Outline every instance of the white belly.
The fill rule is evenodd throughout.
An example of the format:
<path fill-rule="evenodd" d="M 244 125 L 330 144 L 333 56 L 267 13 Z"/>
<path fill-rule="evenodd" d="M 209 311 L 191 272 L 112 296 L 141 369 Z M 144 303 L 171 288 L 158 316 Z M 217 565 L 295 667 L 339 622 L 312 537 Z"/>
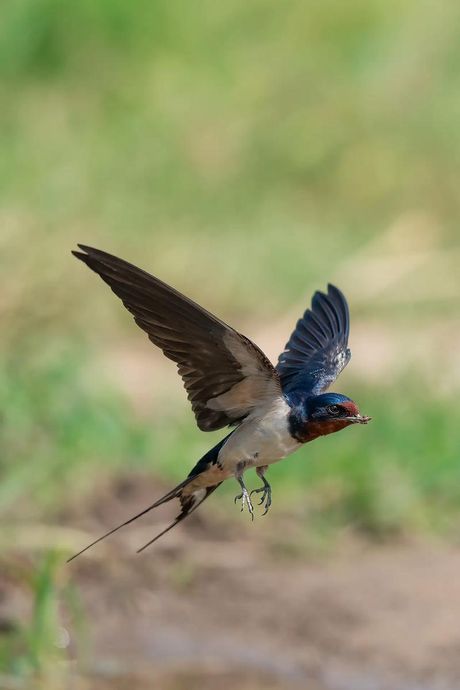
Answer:
<path fill-rule="evenodd" d="M 261 418 L 257 419 L 250 419 L 242 424 L 232 435 L 224 445 L 219 454 L 219 463 L 227 473 L 233 474 L 238 464 L 244 462 L 248 468 L 271 464 L 278 461 L 299 448 L 301 444 L 290 436 L 287 420 L 289 408 L 285 400 L 281 400 Z"/>

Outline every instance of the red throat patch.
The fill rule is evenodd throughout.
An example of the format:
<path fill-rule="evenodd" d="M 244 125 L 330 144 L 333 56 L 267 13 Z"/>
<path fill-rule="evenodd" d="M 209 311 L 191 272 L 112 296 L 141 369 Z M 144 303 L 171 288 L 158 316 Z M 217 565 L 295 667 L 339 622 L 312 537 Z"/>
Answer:
<path fill-rule="evenodd" d="M 311 441 L 321 436 L 327 435 L 334 433 L 351 425 L 354 422 L 344 419 L 337 418 L 326 421 L 308 422 L 305 426 L 302 433 L 298 437 L 301 442 L 303 443 Z"/>

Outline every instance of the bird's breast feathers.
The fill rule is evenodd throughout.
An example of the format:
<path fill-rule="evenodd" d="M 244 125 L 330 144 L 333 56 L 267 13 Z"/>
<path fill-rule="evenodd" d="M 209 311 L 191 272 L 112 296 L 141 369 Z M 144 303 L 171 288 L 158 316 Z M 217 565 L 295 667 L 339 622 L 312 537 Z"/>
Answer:
<path fill-rule="evenodd" d="M 218 463 L 224 471 L 233 474 L 238 464 L 243 463 L 245 467 L 255 467 L 274 463 L 293 452 L 302 444 L 291 436 L 288 422 L 290 408 L 284 398 L 279 398 L 261 414 L 254 417 L 249 417 L 228 439 L 219 452 Z"/>

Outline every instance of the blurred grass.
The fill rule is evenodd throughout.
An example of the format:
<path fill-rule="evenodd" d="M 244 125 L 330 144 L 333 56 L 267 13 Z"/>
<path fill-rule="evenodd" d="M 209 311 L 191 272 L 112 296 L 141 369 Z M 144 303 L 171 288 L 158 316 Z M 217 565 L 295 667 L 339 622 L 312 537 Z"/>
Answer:
<path fill-rule="evenodd" d="M 441 229 L 436 244 L 446 248 L 457 242 L 458 196 L 460 48 L 455 33 L 459 5 L 452 1 L 435 8 L 431 3 L 355 0 L 344 6 L 336 0 L 320 4 L 291 2 L 281 8 L 276 2 L 184 3 L 142 2 L 133 7 L 119 1 L 92 2 L 79 0 L 66 7 L 55 0 L 6 0 L 2 5 L 0 48 L 2 234 L 1 268 L 8 288 L 2 301 L 10 339 L 22 325 L 17 313 L 27 307 L 27 316 L 52 333 L 59 317 L 69 327 L 82 327 L 81 305 L 84 298 L 101 305 L 92 283 L 71 267 L 68 250 L 77 240 L 101 245 L 146 265 L 217 309 L 224 304 L 236 313 L 269 315 L 307 293 L 306 288 L 332 275 L 337 264 L 408 211 L 419 210 L 430 214 Z"/>
<path fill-rule="evenodd" d="M 23 596 L 31 596 L 31 608 L 29 620 L 19 623 L 2 619 L 2 635 L 0 635 L 0 685 L 5 688 L 29 687 L 29 682 L 33 682 L 33 687 L 50 690 L 62 688 L 68 673 L 68 651 L 70 636 L 64 624 L 64 613 L 71 618 L 75 635 L 73 647 L 83 641 L 83 626 L 80 602 L 74 586 L 68 579 L 68 574 L 62 569 L 62 553 L 49 549 L 36 563 L 36 567 L 31 573 L 25 562 L 20 560 L 5 562 L 2 555 L 2 574 L 14 581 L 16 589 L 20 589 Z"/>
<path fill-rule="evenodd" d="M 157 424 L 148 433 L 112 390 L 84 391 L 85 360 L 125 337 L 132 325 L 115 306 L 111 310 L 104 290 L 68 255 L 77 240 L 99 245 L 139 262 L 229 317 L 271 318 L 304 303 L 310 288 L 342 274 L 342 289 L 356 296 L 352 312 L 398 330 L 410 317 L 415 331 L 431 318 L 454 315 L 458 297 L 458 281 L 444 299 L 423 294 L 419 315 L 410 299 L 427 279 L 433 290 L 439 281 L 428 272 L 435 266 L 445 282 L 455 269 L 441 270 L 458 249 L 458 199 L 460 43 L 455 39 L 459 4 L 356 0 L 345 5 L 335 0 L 320 4 L 232 1 L 224 6 L 205 0 L 197 4 L 142 1 L 133 6 L 118 0 L 78 1 L 66 6 L 56 0 L 4 0 L 0 24 L 0 114 L 1 266 L 3 282 L 0 306 L 3 328 L 1 377 L 3 482 L 0 492 L 0 508 L 4 511 L 34 494 L 42 502 L 52 501 L 51 478 L 72 484 L 74 471 L 83 478 L 104 454 L 114 470 L 127 462 L 147 462 L 161 435 Z M 421 420 L 434 418 L 430 399 L 397 381 L 396 389 L 370 395 L 370 407 L 380 411 L 355 452 L 368 461 L 346 464 L 334 438 L 333 470 L 364 484 L 361 474 L 374 466 L 368 454 L 376 452 L 374 472 L 412 472 L 422 487 L 438 484 L 455 463 L 444 457 L 442 431 L 449 422 L 440 401 L 435 403 L 437 426 Z M 398 300 L 365 300 L 375 288 L 364 249 L 374 243 L 379 257 L 379 240 L 392 227 L 393 252 L 381 269 L 384 282 L 393 262 L 425 251 L 429 258 L 416 275 L 408 268 L 389 283 Z M 179 452 L 162 439 L 161 471 L 180 464 L 192 431 L 188 417 L 185 442 L 177 441 Z M 355 503 L 355 513 L 368 510 L 364 499 Z M 401 420 L 396 412 L 399 407 L 409 406 Z M 430 463 L 441 462 L 438 476 Z"/>
<path fill-rule="evenodd" d="M 455 30 L 459 4 L 355 0 L 345 6 L 336 0 L 320 4 L 231 1 L 224 6 L 204 0 L 196 4 L 141 1 L 133 6 L 117 0 L 81 0 L 65 6 L 56 0 L 4 0 L 0 25 L 0 149 L 0 264 L 2 273 L 1 460 L 0 511 L 5 515 L 37 516 L 44 509 L 58 509 L 68 490 L 90 491 L 94 473 L 149 466 L 176 479 L 206 449 L 209 439 L 195 433 L 190 415 L 184 419 L 166 404 L 171 423 L 155 410 L 150 430 L 110 381 L 87 382 L 107 345 L 135 337 L 132 325 L 92 277 L 82 272 L 68 253 L 77 240 L 99 245 L 144 265 L 230 319 L 283 321 L 282 311 L 303 308 L 310 289 L 336 276 L 351 298 L 354 317 L 384 324 L 389 342 L 404 327 L 434 333 L 440 316 L 452 320 L 460 296 L 454 268 L 458 256 L 459 182 L 460 49 Z M 396 526 L 431 523 L 442 503 L 457 511 L 455 443 L 457 436 L 449 397 L 432 401 L 423 388 L 431 382 L 429 372 L 411 373 L 411 352 L 400 352 L 403 368 L 384 391 L 366 388 L 356 372 L 351 386 L 361 389 L 376 422 L 363 433 L 330 440 L 301 452 L 312 459 L 304 465 L 301 458 L 275 469 L 288 493 L 311 484 L 311 504 L 338 522 L 350 520 L 373 532 Z M 320 483 L 333 481 L 336 499 L 313 499 Z M 318 462 L 327 447 L 331 459 Z"/>
<path fill-rule="evenodd" d="M 122 378 L 110 351 L 122 344 L 128 349 L 142 337 L 102 285 L 77 265 L 68 252 L 80 241 L 107 249 L 151 270 L 232 322 L 251 324 L 247 333 L 272 330 L 278 349 L 293 322 L 313 289 L 335 279 L 350 297 L 353 317 L 352 338 L 359 324 L 361 339 L 342 388 L 375 418 L 371 425 L 316 442 L 271 470 L 277 510 L 294 513 L 306 530 L 329 535 L 350 527 L 375 539 L 434 532 L 456 539 L 460 518 L 457 396 L 459 377 L 453 356 L 458 341 L 460 177 L 460 79 L 459 4 L 373 0 L 277 3 L 273 0 L 214 2 L 92 0 L 3 0 L 0 10 L 0 267 L 2 277 L 0 364 L 0 514 L 5 534 L 11 525 L 53 521 L 67 504 L 94 491 L 105 477 L 145 469 L 176 482 L 218 436 L 199 434 L 185 405 L 176 405 L 176 390 L 152 377 L 156 408 L 145 402 L 142 415 L 117 380 Z M 36 598 L 53 579 L 53 567 L 46 559 L 35 585 Z M 115 375 L 97 369 L 106 353 Z M 223 487 L 228 505 L 235 487 Z M 31 616 L 31 636 L 40 623 Z"/>

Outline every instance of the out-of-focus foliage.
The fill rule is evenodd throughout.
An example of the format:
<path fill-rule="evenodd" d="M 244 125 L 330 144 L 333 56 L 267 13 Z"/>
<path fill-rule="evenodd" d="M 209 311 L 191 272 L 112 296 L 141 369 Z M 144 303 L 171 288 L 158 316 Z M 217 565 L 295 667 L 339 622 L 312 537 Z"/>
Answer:
<path fill-rule="evenodd" d="M 0 9 L 0 320 L 0 511 L 2 531 L 55 518 L 66 504 L 91 493 L 102 479 L 140 468 L 178 481 L 217 437 L 198 433 L 172 368 L 140 346 L 143 337 L 104 286 L 69 255 L 78 241 L 99 246 L 147 268 L 230 321 L 275 355 L 313 290 L 334 279 L 351 298 L 353 359 L 337 388 L 353 396 L 374 419 L 371 425 L 317 442 L 271 470 L 278 510 L 295 511 L 306 532 L 330 536 L 350 527 L 375 539 L 434 530 L 449 535 L 460 522 L 459 434 L 455 408 L 459 385 L 458 358 L 460 131 L 460 5 L 454 0 L 442 3 L 389 0 L 255 2 L 79 0 L 3 0 Z M 0 668 L 19 674 L 48 657 L 57 625 L 53 599 L 60 575 L 51 556 L 35 581 L 37 605 L 29 627 L 13 639 L 22 665 L 8 666 L 0 652 Z M 230 511 L 234 487 L 221 487 Z M 31 545 L 18 538 L 15 549 L 24 554 Z"/>
<path fill-rule="evenodd" d="M 86 241 L 135 260 L 235 321 L 274 319 L 279 324 L 268 338 L 276 352 L 312 287 L 335 277 L 350 296 L 354 318 L 362 316 L 360 351 L 389 347 L 394 357 L 385 364 L 411 381 L 418 329 L 435 334 L 440 316 L 449 322 L 460 294 L 454 277 L 458 258 L 458 198 L 460 48 L 455 33 L 458 5 L 371 1 L 311 3 L 187 3 L 78 0 L 66 6 L 55 0 L 7 0 L 2 4 L 0 30 L 0 138 L 2 314 L 2 481 L 0 509 L 8 512 L 21 497 L 36 496 L 29 506 L 51 504 L 67 483 L 89 488 L 90 469 L 102 455 L 98 469 L 109 473 L 124 464 L 155 456 L 152 466 L 178 476 L 209 439 L 197 440 L 190 414 L 185 423 L 187 458 L 174 447 L 183 445 L 175 425 L 175 442 L 137 418 L 102 374 L 97 385 L 97 367 L 110 349 L 142 338 L 97 282 L 69 257 L 76 241 Z M 369 393 L 369 410 L 383 409 L 364 434 L 329 442 L 333 458 L 360 443 L 357 463 L 330 460 L 325 471 L 309 469 L 312 481 L 324 471 L 339 475 L 350 488 L 339 492 L 349 503 L 342 518 L 370 524 L 400 519 L 425 486 L 442 483 L 443 472 L 456 470 L 439 448 L 447 415 L 439 413 L 439 426 L 419 423 L 423 414 L 432 419 L 430 395 L 417 395 L 390 371 L 391 387 Z M 410 495 L 401 514 L 385 504 L 386 471 L 397 474 Z M 297 484 L 300 461 L 278 471 Z M 173 377 L 151 395 L 165 402 Z M 437 384 L 437 375 L 422 370 L 420 386 Z M 366 323 L 382 326 L 377 338 L 366 340 Z M 409 333 L 403 350 L 393 352 L 402 329 Z M 440 472 L 423 469 L 443 460 Z M 349 366 L 358 381 L 360 361 Z M 321 446 L 304 452 L 312 457 L 323 452 Z M 158 416 L 174 414 L 167 402 Z M 114 359 L 112 380 L 122 365 Z M 411 414 L 395 414 L 401 406 Z M 288 307 L 292 320 L 281 314 Z"/>
<path fill-rule="evenodd" d="M 459 11 L 457 3 L 390 2 L 355 0 L 351 3 L 257 2 L 139 2 L 77 0 L 69 5 L 52 0 L 5 0 L 1 9 L 0 48 L 2 237 L 1 266 L 7 289 L 2 298 L 2 320 L 8 319 L 8 337 L 35 324 L 56 331 L 58 317 L 80 327 L 93 314 L 80 314 L 83 297 L 100 307 L 104 298 L 94 297 L 94 285 L 73 267 L 67 250 L 78 240 L 98 244 L 145 264 L 214 307 L 267 315 L 306 294 L 310 286 L 332 275 L 338 262 L 410 212 L 427 214 L 435 235 L 434 248 L 449 247 L 457 240 L 458 198 L 460 47 L 455 35 Z"/>
<path fill-rule="evenodd" d="M 63 663 L 68 657 L 67 647 L 69 642 L 67 629 L 63 626 L 63 613 L 65 607 L 71 614 L 77 629 L 83 630 L 79 600 L 74 588 L 68 581 L 68 575 L 62 567 L 62 554 L 56 551 L 47 551 L 32 575 L 20 560 L 1 563 L 3 574 L 15 581 L 15 587 L 30 594 L 32 602 L 29 625 L 14 624 L 10 623 L 8 628 L 3 627 L 0 637 L 0 680 L 3 687 L 13 687 L 17 685 L 14 681 L 15 677 L 27 678 L 33 675 L 37 688 L 60 688 L 65 681 L 67 670 Z"/>
<path fill-rule="evenodd" d="M 197 433 L 183 403 L 176 413 L 167 391 L 180 388 L 172 376 L 152 382 L 151 398 L 140 420 L 115 388 L 123 365 L 116 351 L 135 349 L 142 337 L 100 285 L 68 253 L 78 240 L 97 245 L 136 261 L 236 322 L 249 321 L 249 336 L 259 329 L 276 353 L 311 289 L 335 278 L 350 297 L 354 322 L 360 317 L 360 341 L 345 384 L 367 377 L 374 360 L 381 372 L 367 392 L 369 411 L 380 410 L 373 425 L 360 434 L 329 441 L 330 462 L 309 462 L 310 481 L 315 485 L 326 471 L 349 488 L 340 488 L 338 517 L 369 527 L 404 522 L 411 504 L 424 516 L 423 495 L 434 488 L 454 506 L 445 473 L 458 471 L 441 446 L 456 434 L 443 432 L 450 419 L 441 409 L 438 426 L 429 423 L 440 380 L 451 395 L 456 377 L 428 366 L 428 353 L 446 349 L 456 331 L 459 196 L 458 192 L 460 43 L 454 38 L 459 5 L 370 1 L 311 3 L 193 3 L 101 1 L 4 0 L 0 25 L 0 140 L 2 317 L 1 428 L 3 481 L 0 491 L 0 509 L 8 514 L 18 500 L 27 497 L 29 514 L 65 495 L 65 485 L 90 489 L 90 469 L 108 473 L 140 462 L 179 477 L 209 441 Z M 299 460 L 278 470 L 293 487 L 305 476 Z M 167 416 L 177 417 L 172 441 L 162 430 Z M 384 497 L 394 483 L 409 498 Z M 323 454 L 320 446 L 303 451 L 312 459 Z M 99 364 L 112 356 L 103 374 Z M 387 472 L 400 480 L 387 482 Z"/>

